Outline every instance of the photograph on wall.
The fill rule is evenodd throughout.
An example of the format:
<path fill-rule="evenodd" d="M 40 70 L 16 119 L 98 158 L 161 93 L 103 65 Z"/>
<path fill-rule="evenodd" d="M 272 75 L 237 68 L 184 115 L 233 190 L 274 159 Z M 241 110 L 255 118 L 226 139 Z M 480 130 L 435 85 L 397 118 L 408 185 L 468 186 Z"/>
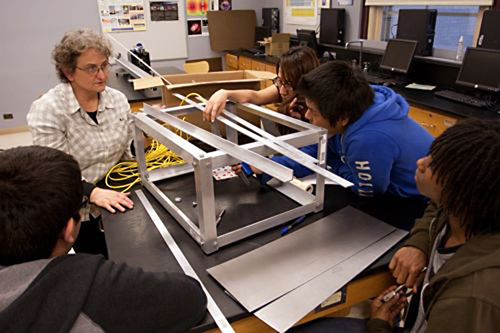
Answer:
<path fill-rule="evenodd" d="M 232 0 L 221 0 L 219 3 L 219 10 L 227 11 L 232 9 Z"/>
<path fill-rule="evenodd" d="M 187 25 L 188 35 L 191 36 L 202 35 L 202 20 L 189 20 L 187 21 Z"/>
<path fill-rule="evenodd" d="M 204 35 L 208 35 L 208 19 L 203 19 L 202 22 L 202 34 Z"/>
<path fill-rule="evenodd" d="M 177 1 L 151 1 L 150 4 L 151 21 L 176 21 L 179 19 L 178 10 L 178 5 Z"/>
<path fill-rule="evenodd" d="M 188 17 L 193 17 L 206 16 L 208 11 L 209 6 L 208 4 L 208 0 L 186 0 L 186 13 Z"/>
<path fill-rule="evenodd" d="M 102 30 L 103 32 L 146 31 L 146 25 L 144 13 L 144 0 L 138 0 L 134 1 L 126 0 L 98 0 L 98 5 Z"/>

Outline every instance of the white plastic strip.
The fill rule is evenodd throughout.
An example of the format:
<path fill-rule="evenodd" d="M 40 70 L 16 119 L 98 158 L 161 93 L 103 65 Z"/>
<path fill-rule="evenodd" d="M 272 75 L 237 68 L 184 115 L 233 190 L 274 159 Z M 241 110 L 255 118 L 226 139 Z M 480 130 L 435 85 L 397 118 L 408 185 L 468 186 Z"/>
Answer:
<path fill-rule="evenodd" d="M 169 85 L 172 84 L 159 73 L 150 66 L 139 57 L 128 49 L 120 42 L 110 34 L 108 32 L 106 36 L 116 43 L 121 47 L 128 53 L 135 58 L 145 66 L 149 69 L 155 74 L 161 78 L 165 83 L 165 84 Z"/>
<path fill-rule="evenodd" d="M 180 249 L 157 214 L 149 201 L 141 190 L 137 190 L 136 193 L 142 204 L 168 247 L 180 266 L 186 275 L 190 276 L 198 281 L 202 287 L 206 295 L 208 302 L 207 308 L 219 329 L 224 333 L 235 332 L 213 299 Z"/>

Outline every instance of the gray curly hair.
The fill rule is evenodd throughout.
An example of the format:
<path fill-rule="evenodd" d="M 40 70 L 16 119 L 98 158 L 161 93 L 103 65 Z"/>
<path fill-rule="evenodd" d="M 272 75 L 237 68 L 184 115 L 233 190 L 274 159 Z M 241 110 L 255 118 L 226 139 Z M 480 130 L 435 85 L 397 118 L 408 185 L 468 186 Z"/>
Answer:
<path fill-rule="evenodd" d="M 54 61 L 59 79 L 63 82 L 70 82 L 62 70 L 68 70 L 73 73 L 76 69 L 78 57 L 88 49 L 95 49 L 101 53 L 108 59 L 112 53 L 112 47 L 110 42 L 105 37 L 91 29 L 80 29 L 75 31 L 67 32 L 59 43 L 57 44 L 52 52 L 52 57 Z"/>

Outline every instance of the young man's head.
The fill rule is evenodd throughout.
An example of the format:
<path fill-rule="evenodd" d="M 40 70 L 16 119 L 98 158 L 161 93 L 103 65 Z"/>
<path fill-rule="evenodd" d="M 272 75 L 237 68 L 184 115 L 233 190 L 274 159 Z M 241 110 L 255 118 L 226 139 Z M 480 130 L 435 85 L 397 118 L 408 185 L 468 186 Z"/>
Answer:
<path fill-rule="evenodd" d="M 429 156 L 421 159 L 417 163 L 416 180 L 419 191 L 436 202 L 442 204 L 443 208 L 452 216 L 458 218 L 467 238 L 475 235 L 500 232 L 500 121 L 468 119 L 455 125 L 447 130 L 434 141 L 431 147 Z"/>
<path fill-rule="evenodd" d="M 55 149 L 37 146 L 11 148 L 0 153 L 0 265 L 6 266 L 63 254 L 69 250 L 76 239 L 79 229 L 79 210 L 82 204 L 82 191 L 81 174 L 78 163 L 69 155 Z"/>
<path fill-rule="evenodd" d="M 313 124 L 327 128 L 333 134 L 343 132 L 348 125 L 356 121 L 370 106 L 373 102 L 374 97 L 374 93 L 364 75 L 357 67 L 341 61 L 332 61 L 321 65 L 303 76 L 299 82 L 297 90 L 298 94 L 306 98 L 306 103 L 309 109 L 306 116 Z"/>

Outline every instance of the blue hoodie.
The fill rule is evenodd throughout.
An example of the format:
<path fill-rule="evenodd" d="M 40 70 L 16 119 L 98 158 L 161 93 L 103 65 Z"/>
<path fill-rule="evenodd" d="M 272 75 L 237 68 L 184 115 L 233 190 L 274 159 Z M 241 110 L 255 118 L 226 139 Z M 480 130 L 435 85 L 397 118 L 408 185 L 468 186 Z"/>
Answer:
<path fill-rule="evenodd" d="M 373 103 L 358 120 L 348 126 L 342 135 L 335 135 L 328 140 L 327 149 L 327 163 L 331 168 L 332 172 L 354 183 L 352 189 L 362 196 L 371 196 L 387 193 L 403 198 L 419 196 L 414 178 L 417 160 L 427 155 L 433 138 L 428 132 L 407 116 L 409 108 L 408 103 L 391 89 L 380 86 L 372 86 L 375 95 Z M 294 170 L 295 177 L 301 178 L 313 172 L 287 157 L 281 156 L 274 156 L 273 160 Z M 317 144 L 301 148 L 304 152 L 317 158 Z M 260 178 L 264 183 L 269 180 L 270 176 L 263 174 Z"/>

